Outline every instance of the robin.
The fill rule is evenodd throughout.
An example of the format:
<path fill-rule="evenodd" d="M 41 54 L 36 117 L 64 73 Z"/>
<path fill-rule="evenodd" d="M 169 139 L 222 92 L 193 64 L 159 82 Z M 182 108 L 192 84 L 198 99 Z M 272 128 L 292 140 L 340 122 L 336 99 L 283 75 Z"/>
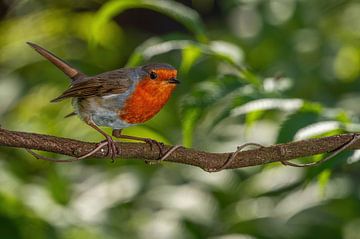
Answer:
<path fill-rule="evenodd" d="M 117 154 L 117 149 L 114 141 L 111 136 L 98 127 L 104 125 L 113 129 L 112 135 L 119 138 L 143 141 L 152 145 L 155 144 L 159 146 L 161 152 L 161 143 L 151 139 L 121 134 L 122 129 L 146 122 L 159 112 L 169 99 L 177 84 L 181 83 L 177 79 L 177 70 L 172 66 L 168 64 L 160 63 L 149 64 L 133 68 L 122 68 L 92 76 L 88 76 L 76 69 L 47 50 L 31 42 L 26 42 L 40 54 L 62 71 L 71 79 L 71 86 L 59 96 L 50 102 L 57 102 L 65 99 L 72 98 L 72 104 L 74 108 L 74 112 L 65 117 L 78 115 L 84 122 L 102 134 L 105 138 L 93 151 L 75 159 L 82 159 L 91 156 L 107 144 L 108 148 L 107 155 L 114 159 Z"/>

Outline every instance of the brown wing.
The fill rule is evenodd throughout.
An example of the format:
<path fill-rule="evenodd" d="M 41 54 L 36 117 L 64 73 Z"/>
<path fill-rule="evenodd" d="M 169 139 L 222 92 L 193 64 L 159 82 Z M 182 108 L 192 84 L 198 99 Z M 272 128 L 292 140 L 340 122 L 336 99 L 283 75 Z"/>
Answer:
<path fill-rule="evenodd" d="M 104 73 L 93 77 L 89 77 L 73 82 L 72 86 L 68 89 L 61 95 L 50 102 L 57 102 L 67 98 L 77 97 L 82 98 L 97 96 L 99 97 L 114 94 L 119 94 L 123 93 L 130 87 L 131 83 L 128 74 L 131 69 L 121 69 L 113 71 Z"/>

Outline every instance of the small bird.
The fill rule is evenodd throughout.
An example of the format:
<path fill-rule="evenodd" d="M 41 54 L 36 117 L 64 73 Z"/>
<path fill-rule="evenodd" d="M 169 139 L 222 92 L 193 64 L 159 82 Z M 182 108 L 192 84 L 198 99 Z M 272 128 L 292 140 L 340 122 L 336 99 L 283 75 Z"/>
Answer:
<path fill-rule="evenodd" d="M 133 68 L 122 68 L 92 76 L 88 76 L 76 69 L 47 50 L 31 42 L 26 43 L 61 70 L 71 79 L 71 86 L 59 96 L 50 102 L 57 102 L 68 98 L 72 98 L 72 104 L 74 108 L 74 112 L 65 117 L 78 115 L 84 122 L 96 130 L 104 136 L 106 140 L 99 143 L 95 149 L 76 159 L 82 159 L 91 156 L 104 146 L 108 146 L 107 155 L 114 159 L 117 153 L 117 149 L 111 136 L 99 128 L 99 126 L 106 126 L 113 129 L 112 135 L 119 138 L 144 141 L 144 142 L 158 145 L 161 152 L 161 144 L 155 140 L 133 136 L 123 135 L 121 133 L 122 129 L 146 122 L 159 112 L 168 101 L 177 84 L 181 83 L 177 79 L 177 70 L 172 66 L 168 64 L 160 63 L 149 64 Z"/>

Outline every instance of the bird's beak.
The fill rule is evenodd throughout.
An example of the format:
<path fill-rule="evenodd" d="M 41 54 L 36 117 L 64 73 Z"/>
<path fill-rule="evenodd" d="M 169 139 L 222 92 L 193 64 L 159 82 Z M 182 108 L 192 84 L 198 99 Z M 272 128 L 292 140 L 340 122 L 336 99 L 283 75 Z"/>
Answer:
<path fill-rule="evenodd" d="M 168 80 L 168 83 L 175 84 L 180 84 L 180 81 L 175 78 L 172 78 Z"/>

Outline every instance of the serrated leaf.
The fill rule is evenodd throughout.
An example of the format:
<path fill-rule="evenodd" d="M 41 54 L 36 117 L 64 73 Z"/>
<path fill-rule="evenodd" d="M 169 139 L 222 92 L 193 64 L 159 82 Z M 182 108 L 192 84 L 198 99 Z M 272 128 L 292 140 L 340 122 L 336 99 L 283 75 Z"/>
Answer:
<path fill-rule="evenodd" d="M 270 99 L 261 99 L 252 101 L 245 104 L 241 106 L 234 108 L 231 113 L 232 116 L 238 116 L 249 113 L 249 112 L 258 111 L 270 110 L 274 109 L 281 110 L 286 112 L 290 112 L 295 111 L 299 109 L 303 106 L 304 102 L 302 99 L 278 99 L 272 98 Z"/>
<path fill-rule="evenodd" d="M 301 140 L 306 139 L 317 136 L 326 134 L 327 133 L 334 131 L 338 131 L 343 128 L 343 126 L 340 122 L 336 121 L 323 121 L 321 122 L 317 122 L 312 124 L 308 124 L 308 125 L 298 130 L 294 136 L 295 141 L 296 140 Z"/>

